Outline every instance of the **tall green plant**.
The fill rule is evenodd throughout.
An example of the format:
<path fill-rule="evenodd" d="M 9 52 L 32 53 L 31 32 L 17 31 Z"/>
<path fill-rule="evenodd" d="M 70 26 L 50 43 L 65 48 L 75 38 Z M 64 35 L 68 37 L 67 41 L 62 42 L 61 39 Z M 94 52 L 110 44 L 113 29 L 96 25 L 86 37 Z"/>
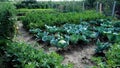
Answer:
<path fill-rule="evenodd" d="M 14 21 L 15 17 L 14 19 L 15 13 L 15 7 L 10 3 L 2 3 L 1 1 L 0 6 L 0 38 L 3 39 L 11 39 L 13 37 L 14 33 Z"/>
<path fill-rule="evenodd" d="M 102 14 L 94 12 L 96 11 L 91 10 L 89 11 L 87 11 L 79 13 L 69 12 L 71 13 L 62 13 L 54 12 L 50 13 L 50 11 L 44 11 L 46 12 L 42 11 L 37 12 L 39 11 L 37 11 L 28 13 L 23 20 L 23 23 L 25 27 L 30 28 L 44 28 L 45 24 L 48 25 L 53 25 L 60 26 L 66 23 L 68 23 L 79 24 L 81 20 L 87 21 L 92 20 L 99 19 L 100 18 L 104 18 L 106 17 Z"/>

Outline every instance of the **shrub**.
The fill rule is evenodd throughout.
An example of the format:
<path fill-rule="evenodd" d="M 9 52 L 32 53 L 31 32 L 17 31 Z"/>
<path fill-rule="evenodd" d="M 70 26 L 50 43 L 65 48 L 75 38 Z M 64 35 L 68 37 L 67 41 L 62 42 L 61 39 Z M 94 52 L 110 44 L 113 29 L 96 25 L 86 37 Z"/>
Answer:
<path fill-rule="evenodd" d="M 0 63 L 0 67 L 2 68 L 6 68 L 6 64 L 4 64 L 3 59 L 4 61 L 3 57 L 5 56 L 3 56 L 5 48 L 7 44 L 6 43 L 8 42 L 13 38 L 14 34 L 14 22 L 15 10 L 15 6 L 14 8 L 13 4 L 9 3 L 5 2 L 7 3 L 3 2 L 0 2 L 0 61 L 1 59 Z"/>
<path fill-rule="evenodd" d="M 65 65 L 61 64 L 63 59 L 63 57 L 59 55 L 54 52 L 52 52 L 48 54 L 46 53 L 42 50 L 41 49 L 37 50 L 29 45 L 24 43 L 20 43 L 15 42 L 8 44 L 6 51 L 6 58 L 5 62 L 6 62 L 10 64 L 11 64 L 12 67 L 23 68 L 72 68 L 72 66 L 70 65 Z"/>
<path fill-rule="evenodd" d="M 15 7 L 10 3 L 4 3 L 0 2 L 0 41 L 2 41 L 2 39 L 11 39 L 14 35 L 14 21 L 15 11 Z"/>

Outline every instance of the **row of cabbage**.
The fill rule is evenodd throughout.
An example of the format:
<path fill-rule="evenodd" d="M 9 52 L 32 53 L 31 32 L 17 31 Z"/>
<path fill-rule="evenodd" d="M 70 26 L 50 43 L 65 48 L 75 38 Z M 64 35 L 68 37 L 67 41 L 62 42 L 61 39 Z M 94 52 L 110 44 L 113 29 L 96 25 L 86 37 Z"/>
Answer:
<path fill-rule="evenodd" d="M 68 24 L 68 23 L 58 27 L 56 26 L 51 26 L 45 25 L 45 29 L 35 28 L 30 29 L 30 33 L 33 33 L 36 38 L 38 41 L 48 43 L 49 45 L 56 46 L 58 48 L 63 48 L 67 47 L 72 44 L 72 45 L 76 44 L 85 43 L 89 43 L 93 41 L 97 42 L 99 40 L 102 42 L 107 42 L 112 43 L 119 42 L 120 40 L 120 26 L 119 22 L 113 22 L 110 20 L 102 19 L 98 19 L 98 20 L 86 22 L 85 21 L 80 23 L 81 24 Z"/>

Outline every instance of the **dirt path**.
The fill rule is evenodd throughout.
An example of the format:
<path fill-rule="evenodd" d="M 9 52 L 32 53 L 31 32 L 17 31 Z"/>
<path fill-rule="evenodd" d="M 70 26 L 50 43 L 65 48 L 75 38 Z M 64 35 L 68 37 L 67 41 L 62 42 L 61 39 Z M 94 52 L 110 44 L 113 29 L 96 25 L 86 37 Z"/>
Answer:
<path fill-rule="evenodd" d="M 63 64 L 65 64 L 71 62 L 74 64 L 74 68 L 89 68 L 89 67 L 94 65 L 94 64 L 91 60 L 92 57 L 94 53 L 95 46 L 91 45 L 87 45 L 79 47 L 78 46 L 71 49 L 63 53 L 63 55 L 65 59 L 64 58 Z"/>
<path fill-rule="evenodd" d="M 17 24 L 18 29 L 17 33 L 14 39 L 16 41 L 20 42 L 24 42 L 28 44 L 32 44 L 33 46 L 37 44 L 36 40 L 34 40 L 32 35 L 29 34 L 23 27 L 23 25 L 21 21 L 17 21 L 16 26 Z"/>
<path fill-rule="evenodd" d="M 74 68 L 87 68 L 93 65 L 92 61 L 91 63 L 91 58 L 94 53 L 95 46 L 91 45 L 84 45 L 86 46 L 74 47 L 68 50 L 59 52 L 59 54 L 60 52 L 62 56 L 63 54 L 64 58 L 63 64 L 68 64 L 66 63 L 72 62 L 74 64 Z M 15 38 L 16 41 L 23 42 L 23 41 L 29 44 L 33 44 L 33 45 L 37 44 L 36 40 L 32 39 L 32 36 L 23 28 L 23 24 L 19 21 L 17 23 L 18 28 L 19 27 L 17 36 Z M 47 52 L 50 52 L 56 50 L 56 48 L 54 47 L 50 47 L 48 48 L 47 46 L 47 50 L 46 48 Z M 38 48 L 42 48 L 40 47 L 44 48 L 44 47 L 39 45 L 39 46 L 36 47 Z"/>

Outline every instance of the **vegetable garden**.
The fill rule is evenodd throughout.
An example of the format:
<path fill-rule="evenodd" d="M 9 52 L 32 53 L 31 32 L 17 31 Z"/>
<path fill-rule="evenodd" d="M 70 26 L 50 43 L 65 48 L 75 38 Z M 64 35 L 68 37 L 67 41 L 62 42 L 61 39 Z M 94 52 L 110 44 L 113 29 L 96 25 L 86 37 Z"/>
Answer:
<path fill-rule="evenodd" d="M 69 52 L 72 51 L 73 46 L 77 48 L 81 47 L 85 48 L 85 46 L 89 46 L 91 44 L 96 47 L 94 49 L 94 54 L 90 56 L 92 56 L 93 57 L 89 59 L 89 61 L 92 65 L 88 67 L 93 68 L 97 68 L 99 65 L 99 68 L 114 68 L 119 67 L 120 63 L 119 64 L 120 52 L 119 54 L 120 48 L 119 50 L 120 44 L 120 20 L 115 17 L 116 16 L 112 17 L 106 15 L 106 14 L 98 12 L 97 13 L 95 9 L 91 9 L 78 12 L 78 6 L 77 6 L 73 8 L 77 11 L 75 12 L 74 13 L 71 7 L 67 8 L 69 11 L 62 12 L 57 9 L 56 9 L 55 5 L 60 4 L 67 6 L 66 3 L 62 2 L 46 2 L 41 3 L 36 1 L 32 2 L 32 1 L 23 1 L 19 3 L 7 2 L 0 2 L 0 68 L 10 68 L 8 67 L 15 68 L 80 68 L 82 67 L 78 66 L 71 61 L 68 61 L 68 62 L 64 64 L 63 62 L 65 59 L 64 53 L 67 51 L 71 54 L 73 54 Z M 19 32 L 20 28 L 15 23 L 19 21 L 21 21 L 23 25 L 22 29 L 24 29 L 30 35 L 31 35 L 36 44 L 29 44 L 26 41 L 22 40 L 24 42 L 20 42 L 20 38 L 17 42 L 15 39 L 20 35 Z M 46 51 L 44 47 L 51 48 L 57 48 L 51 52 L 52 51 Z M 73 1 L 76 5 L 82 3 L 80 2 L 75 2 Z M 53 4 L 53 7 L 49 7 L 49 3 Z M 86 58 L 82 58 L 84 62 Z M 92 8 L 92 4 L 91 6 L 88 8 Z M 82 49 L 78 50 L 81 52 Z M 77 63 L 81 66 L 82 64 Z M 86 68 L 84 66 L 81 68 Z M 74 57 L 71 58 L 74 59 Z M 88 2 L 87 0 L 85 1 Z M 88 64 L 83 64 L 86 65 Z"/>

